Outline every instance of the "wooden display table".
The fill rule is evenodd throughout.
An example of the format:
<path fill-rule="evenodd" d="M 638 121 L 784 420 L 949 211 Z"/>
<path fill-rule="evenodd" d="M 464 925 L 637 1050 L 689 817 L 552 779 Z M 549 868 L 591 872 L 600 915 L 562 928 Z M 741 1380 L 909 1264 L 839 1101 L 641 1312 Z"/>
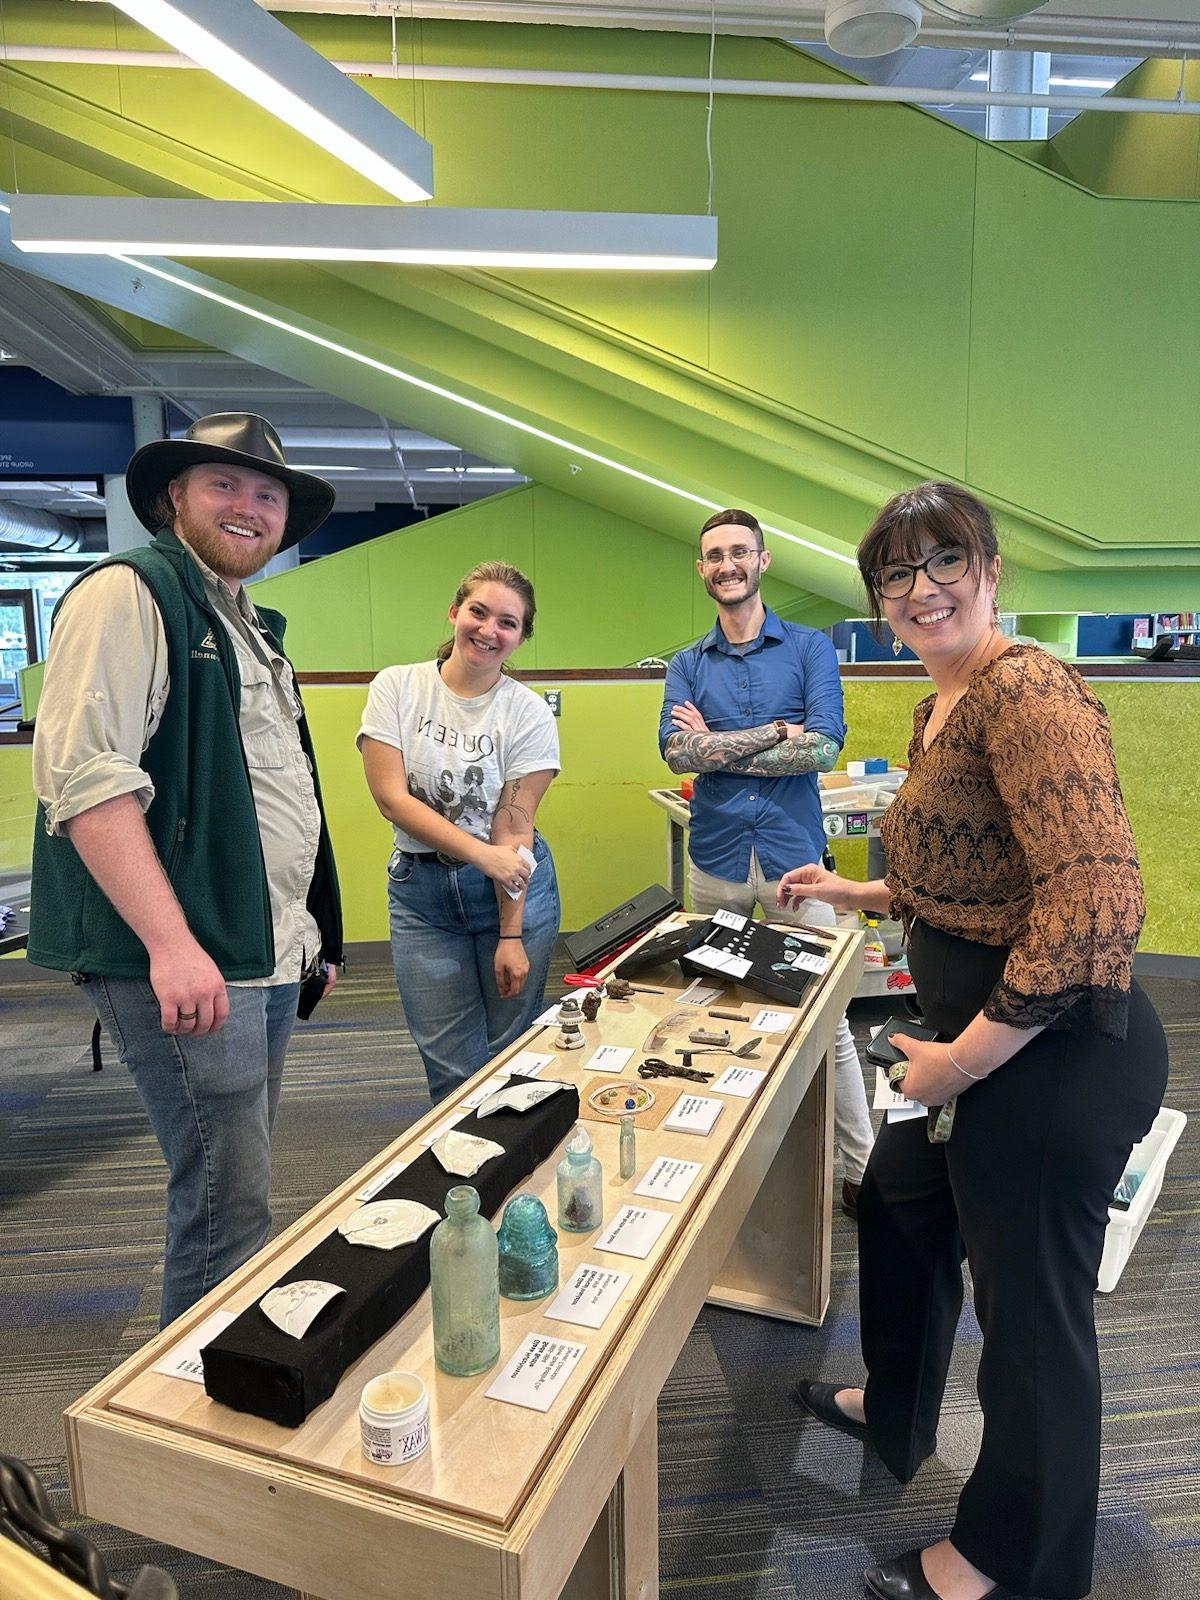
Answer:
<path fill-rule="evenodd" d="M 580 1051 L 555 1052 L 553 1026 L 539 1026 L 319 1204 L 66 1412 L 70 1478 L 79 1511 L 331 1600 L 493 1600 L 651 1600 L 658 1592 L 656 1409 L 658 1395 L 706 1298 L 773 1315 L 818 1323 L 828 1303 L 831 1204 L 832 1038 L 860 970 L 860 935 L 830 930 L 831 966 L 784 1032 L 766 1034 L 752 1067 L 770 1069 L 751 1100 L 720 1096 L 725 1107 L 708 1137 L 640 1129 L 636 1175 L 619 1180 L 616 1124 L 587 1122 L 605 1173 L 605 1219 L 628 1201 L 667 1210 L 671 1220 L 645 1260 L 595 1250 L 598 1234 L 559 1234 L 562 1283 L 585 1261 L 630 1274 L 620 1300 L 598 1331 L 546 1319 L 548 1302 L 501 1302 L 501 1364 L 476 1379 L 451 1378 L 434 1368 L 428 1294 L 345 1374 L 335 1394 L 295 1430 L 211 1402 L 199 1385 L 152 1371 L 155 1362 L 217 1310 L 241 1313 L 357 1204 L 354 1192 L 444 1121 L 491 1072 L 522 1050 L 554 1054 L 543 1075 L 586 1085 L 597 1075 L 586 1065 L 600 1043 L 632 1047 L 628 1076 L 648 1052 L 674 1058 L 688 1025 L 655 1053 L 642 1048 L 655 1024 L 677 1009 L 684 985 L 675 966 L 638 981 L 663 984 L 668 992 L 605 1002 Z M 398 1368 L 419 1372 L 431 1395 L 432 1444 L 424 1456 L 401 1468 L 375 1466 L 361 1454 L 357 1409 L 362 1387 L 373 1376 Z M 489 1399 L 483 1393 L 523 1338 L 535 1331 L 587 1346 L 564 1389 L 546 1414 Z M 703 1163 L 686 1197 L 677 1204 L 632 1196 L 651 1162 L 662 1154 Z M 558 1151 L 523 1186 L 541 1197 L 554 1219 Z M 735 1006 L 750 1017 L 769 1003 L 727 983 L 713 1005 Z M 719 1022 L 696 1006 L 693 1026 L 732 1027 L 735 1045 L 752 1032 L 746 1024 Z M 654 1089 L 712 1092 L 674 1079 L 653 1081 Z M 711 1055 L 695 1063 L 720 1072 L 730 1058 Z"/>

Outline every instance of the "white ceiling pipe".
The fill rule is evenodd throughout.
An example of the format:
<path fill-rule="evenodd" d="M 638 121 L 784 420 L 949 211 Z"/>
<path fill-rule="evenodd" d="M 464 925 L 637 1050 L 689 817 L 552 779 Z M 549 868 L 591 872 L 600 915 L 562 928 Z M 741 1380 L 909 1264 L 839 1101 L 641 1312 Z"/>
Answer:
<path fill-rule="evenodd" d="M 985 89 L 957 89 L 851 83 L 820 83 L 716 78 L 710 87 L 716 95 L 947 106 L 1009 105 L 1060 110 L 1123 113 L 1200 115 L 1200 101 L 1134 98 L 1054 92 L 1046 94 L 1011 94 Z M 710 92 L 709 79 L 661 76 L 500 68 L 422 65 L 401 68 L 400 77 L 431 81 L 706 95 Z M 107 65 L 192 67 L 188 58 L 158 52 L 69 50 L 65 46 L 0 46 L 0 60 L 81 61 Z M 390 67 L 380 62 L 337 62 L 338 68 L 352 75 L 392 77 Z"/>
<path fill-rule="evenodd" d="M 59 516 L 50 512 L 0 500 L 0 543 L 21 545 L 33 549 L 64 552 L 79 550 L 81 543 L 80 525 L 77 519 Z"/>

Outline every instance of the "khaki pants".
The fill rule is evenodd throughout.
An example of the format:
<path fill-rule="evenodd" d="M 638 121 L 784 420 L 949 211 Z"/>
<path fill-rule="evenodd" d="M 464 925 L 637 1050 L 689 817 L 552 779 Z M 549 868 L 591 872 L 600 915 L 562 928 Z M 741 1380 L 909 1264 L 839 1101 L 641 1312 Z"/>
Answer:
<path fill-rule="evenodd" d="M 733 883 L 704 872 L 688 859 L 688 888 L 691 911 L 708 915 L 723 908 L 750 917 L 758 905 L 767 920 L 789 925 L 833 926 L 836 918 L 831 905 L 810 899 L 799 909 L 777 907 L 776 899 L 780 879 L 766 879 L 753 852 L 749 883 Z M 873 1143 L 863 1071 L 846 1015 L 839 1020 L 835 1041 L 835 1086 L 834 1131 L 848 1181 L 860 1184 Z"/>

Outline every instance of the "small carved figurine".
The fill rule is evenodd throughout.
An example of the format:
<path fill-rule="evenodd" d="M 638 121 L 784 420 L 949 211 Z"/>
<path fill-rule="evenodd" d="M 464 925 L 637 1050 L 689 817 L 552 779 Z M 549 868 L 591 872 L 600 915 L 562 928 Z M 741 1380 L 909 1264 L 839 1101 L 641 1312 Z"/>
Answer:
<path fill-rule="evenodd" d="M 574 995 L 570 995 L 560 1003 L 558 1016 L 559 1030 L 554 1042 L 557 1049 L 572 1050 L 582 1048 L 584 1043 L 581 1027 L 583 1015 L 580 1003 Z"/>
<path fill-rule="evenodd" d="M 602 992 L 597 988 L 587 990 L 582 999 L 581 1008 L 584 1019 L 590 1022 L 595 1022 L 601 1006 Z"/>
<path fill-rule="evenodd" d="M 610 977 L 605 984 L 605 991 L 609 998 L 616 1000 L 622 1000 L 630 998 L 633 992 L 633 986 L 626 980 L 615 977 Z"/>

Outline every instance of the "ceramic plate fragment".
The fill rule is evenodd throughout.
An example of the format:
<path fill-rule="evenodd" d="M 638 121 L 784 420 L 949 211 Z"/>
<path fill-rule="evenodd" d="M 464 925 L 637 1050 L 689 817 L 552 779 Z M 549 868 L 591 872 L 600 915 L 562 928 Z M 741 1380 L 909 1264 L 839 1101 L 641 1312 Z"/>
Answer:
<path fill-rule="evenodd" d="M 349 1242 L 381 1249 L 391 1249 L 414 1241 L 440 1220 L 439 1214 L 421 1203 L 405 1199 L 370 1202 L 358 1208 L 343 1220 L 338 1230 Z"/>
<path fill-rule="evenodd" d="M 481 1119 L 503 1109 L 508 1109 L 523 1113 L 566 1087 L 562 1082 L 551 1081 L 547 1082 L 533 1082 L 508 1085 L 483 1101 L 476 1111 L 476 1117 Z"/>
<path fill-rule="evenodd" d="M 503 1147 L 493 1141 L 451 1129 L 431 1146 L 434 1154 L 445 1170 L 452 1174 L 467 1177 L 473 1176 L 485 1163 L 505 1153 Z"/>
<path fill-rule="evenodd" d="M 317 1280 L 301 1280 L 272 1288 L 264 1295 L 259 1303 L 265 1315 L 284 1333 L 295 1338 L 301 1338 L 324 1308 L 336 1297 L 346 1293 L 341 1286 Z"/>

